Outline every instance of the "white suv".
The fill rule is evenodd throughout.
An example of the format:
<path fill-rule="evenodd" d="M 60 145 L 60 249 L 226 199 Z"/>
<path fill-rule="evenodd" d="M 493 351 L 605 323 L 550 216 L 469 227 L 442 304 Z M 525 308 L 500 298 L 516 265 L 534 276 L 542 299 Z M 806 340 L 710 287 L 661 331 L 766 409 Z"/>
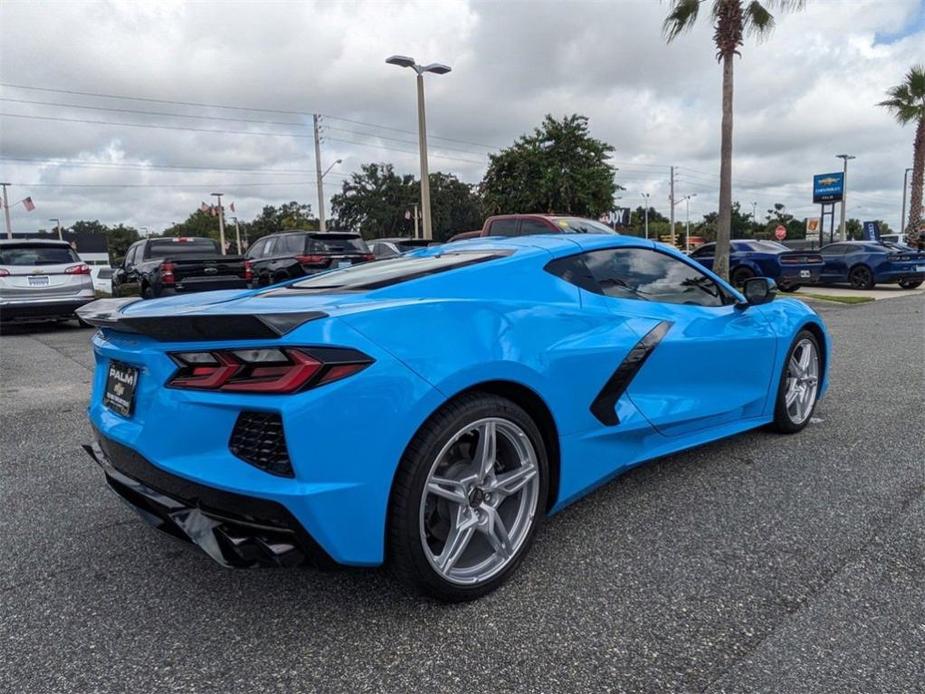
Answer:
<path fill-rule="evenodd" d="M 1 239 L 0 244 L 0 321 L 5 322 L 17 320 L 51 320 L 73 318 L 75 309 L 95 299 L 90 269 L 66 242 L 53 240 Z"/>

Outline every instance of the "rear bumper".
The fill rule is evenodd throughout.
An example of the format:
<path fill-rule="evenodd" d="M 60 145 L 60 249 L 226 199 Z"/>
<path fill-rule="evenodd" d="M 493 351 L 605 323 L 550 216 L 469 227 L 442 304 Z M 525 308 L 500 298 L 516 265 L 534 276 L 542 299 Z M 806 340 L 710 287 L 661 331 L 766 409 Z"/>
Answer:
<path fill-rule="evenodd" d="M 93 460 L 103 469 L 108 484 L 146 523 L 176 538 L 196 545 L 219 564 L 233 568 L 312 565 L 321 568 L 328 568 L 336 564 L 283 505 L 275 502 L 216 489 L 171 474 L 153 465 L 135 451 L 99 434 L 97 442 L 84 448 Z"/>
<path fill-rule="evenodd" d="M 72 317 L 77 309 L 95 300 L 93 295 L 83 297 L 66 299 L 58 297 L 46 299 L 0 299 L 0 321 L 22 321 Z"/>
<path fill-rule="evenodd" d="M 248 289 L 250 283 L 242 278 L 223 276 L 224 277 L 206 278 L 192 278 L 184 279 L 173 285 L 163 285 L 159 295 L 166 296 L 182 293 L 186 293 L 221 290 Z"/>

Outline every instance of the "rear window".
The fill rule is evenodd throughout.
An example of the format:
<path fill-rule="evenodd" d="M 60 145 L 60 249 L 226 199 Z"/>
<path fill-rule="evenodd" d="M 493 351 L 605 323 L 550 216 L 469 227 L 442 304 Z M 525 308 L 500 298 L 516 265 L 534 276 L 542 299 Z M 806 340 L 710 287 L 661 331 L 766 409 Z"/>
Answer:
<path fill-rule="evenodd" d="M 738 242 L 743 246 L 746 251 L 750 250 L 750 251 L 766 253 L 777 253 L 790 250 L 787 247 L 774 241 L 764 240 L 754 240 L 756 241 Z"/>
<path fill-rule="evenodd" d="M 602 223 L 591 220 L 579 218 L 564 217 L 554 219 L 554 224 L 564 233 L 610 234 L 613 235 L 618 233 L 616 231 Z"/>
<path fill-rule="evenodd" d="M 78 263 L 81 258 L 69 247 L 64 245 L 60 246 L 40 244 L 18 244 L 0 247 L 0 265 L 13 266 L 39 266 Z"/>
<path fill-rule="evenodd" d="M 371 290 L 389 286 L 413 279 L 468 266 L 508 255 L 507 251 L 493 251 L 489 252 L 454 252 L 431 256 L 401 256 L 316 275 L 296 283 L 288 285 L 287 289 L 309 290 L 318 292 Z"/>
<path fill-rule="evenodd" d="M 307 253 L 368 253 L 369 250 L 365 242 L 362 238 L 355 236 L 347 236 L 326 235 L 322 236 L 309 236 L 307 244 Z"/>
<path fill-rule="evenodd" d="M 152 259 L 185 255 L 219 254 L 219 248 L 218 243 L 210 239 L 189 239 L 185 240 L 177 239 L 165 240 L 151 241 L 148 245 L 145 256 L 146 259 Z"/>

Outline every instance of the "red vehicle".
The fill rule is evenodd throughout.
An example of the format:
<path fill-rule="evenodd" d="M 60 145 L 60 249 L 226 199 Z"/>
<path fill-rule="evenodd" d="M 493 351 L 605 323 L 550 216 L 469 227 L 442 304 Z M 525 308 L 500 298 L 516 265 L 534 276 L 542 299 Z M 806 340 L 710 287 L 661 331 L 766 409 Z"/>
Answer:
<path fill-rule="evenodd" d="M 524 214 L 513 214 L 509 215 L 498 215 L 487 218 L 481 230 L 459 233 L 450 238 L 449 242 L 478 237 L 499 236 L 505 237 L 557 233 L 596 233 L 617 234 L 614 230 L 604 224 L 594 220 L 566 215 Z"/>

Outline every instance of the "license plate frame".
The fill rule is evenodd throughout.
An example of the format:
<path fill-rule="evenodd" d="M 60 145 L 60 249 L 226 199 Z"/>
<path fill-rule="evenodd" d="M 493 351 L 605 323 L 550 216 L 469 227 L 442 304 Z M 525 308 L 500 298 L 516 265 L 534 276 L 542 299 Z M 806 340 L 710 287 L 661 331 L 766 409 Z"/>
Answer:
<path fill-rule="evenodd" d="M 49 276 L 45 275 L 30 275 L 27 279 L 29 287 L 48 287 L 50 284 Z"/>
<path fill-rule="evenodd" d="M 134 410 L 135 398 L 140 372 L 140 368 L 114 360 L 109 362 L 105 387 L 103 397 L 103 404 L 109 409 L 119 415 L 128 418 L 132 416 Z"/>

